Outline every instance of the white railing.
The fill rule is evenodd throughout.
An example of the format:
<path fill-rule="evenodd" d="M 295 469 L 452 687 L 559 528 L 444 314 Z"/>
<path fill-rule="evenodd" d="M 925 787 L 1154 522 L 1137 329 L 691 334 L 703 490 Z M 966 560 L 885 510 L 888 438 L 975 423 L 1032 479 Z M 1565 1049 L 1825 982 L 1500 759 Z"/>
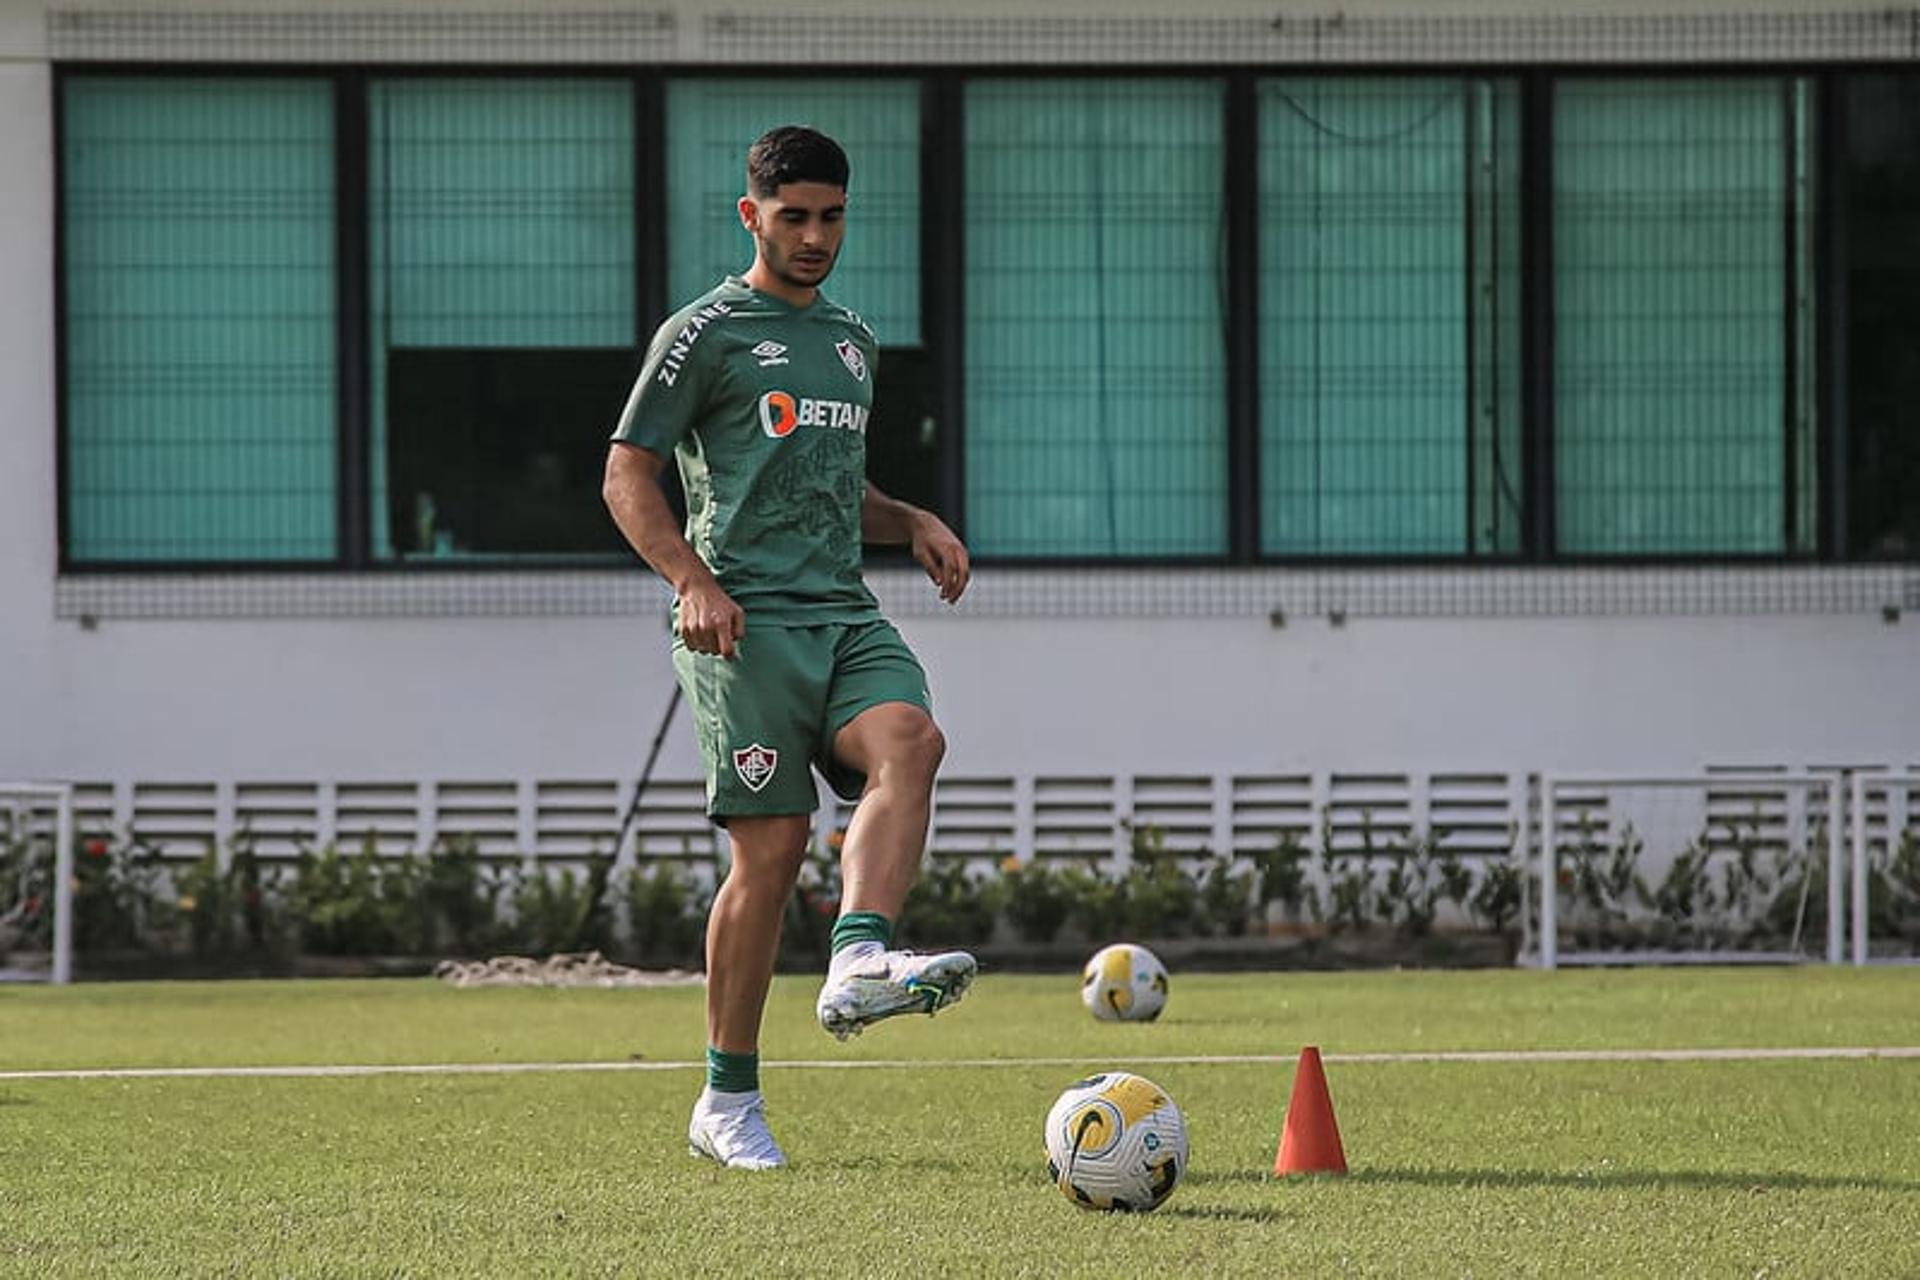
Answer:
<path fill-rule="evenodd" d="M 49 977 L 54 984 L 67 984 L 72 978 L 74 943 L 73 903 L 75 815 L 72 788 L 66 784 L 0 783 L 0 821 L 6 833 L 26 845 L 39 838 L 50 838 L 53 844 L 53 872 L 49 895 L 53 910 L 53 934 Z M 0 902 L 0 910 L 10 909 L 16 904 Z M 47 830 L 47 810 L 51 809 L 51 830 Z"/>
<path fill-rule="evenodd" d="M 1890 857 L 1898 847 L 1907 826 L 1905 819 L 1896 819 L 1893 801 L 1896 794 L 1901 798 L 1903 810 L 1911 812 L 1914 789 L 1920 782 L 1920 776 L 1888 770 L 1863 771 L 1852 774 L 1850 799 L 1851 839 L 1851 958 L 1854 965 L 1865 965 L 1869 959 L 1871 861 L 1870 856 L 1870 797 L 1875 794 L 1885 795 L 1888 809 L 1882 824 L 1882 832 Z"/>
<path fill-rule="evenodd" d="M 1540 779 L 1540 826 L 1527 837 L 1530 848 L 1538 848 L 1540 900 L 1538 939 L 1528 938 L 1524 953 L 1546 970 L 1568 963 L 1596 963 L 1616 959 L 1601 952 L 1570 952 L 1561 945 L 1561 855 L 1570 842 L 1565 833 L 1565 811 L 1598 812 L 1606 823 L 1617 823 L 1617 797 L 1633 791 L 1694 791 L 1702 797 L 1701 814 L 1687 818 L 1683 837 L 1703 837 L 1711 849 L 1713 794 L 1792 794 L 1798 798 L 1784 815 L 1785 840 L 1810 842 L 1815 826 L 1822 827 L 1826 844 L 1826 962 L 1844 963 L 1850 886 L 1854 963 L 1866 963 L 1866 890 L 1868 886 L 1868 792 L 1912 788 L 1914 776 L 1887 770 L 1835 771 L 1802 774 L 1777 771 L 1712 771 L 1685 776 L 1656 773 L 1544 773 Z M 1796 945 L 1789 952 L 1744 954 L 1682 950 L 1635 958 L 1658 960 L 1786 960 L 1800 957 Z M 1851 817 L 1854 857 L 1847 861 L 1843 830 Z M 1899 826 L 1887 820 L 1887 840 L 1899 840 Z M 1814 798 L 1824 799 L 1824 812 L 1814 813 Z M 1721 816 L 1731 843 L 1733 822 Z"/>
<path fill-rule="evenodd" d="M 1525 869 L 1522 960 L 1545 967 L 1623 959 L 1567 947 L 1559 886 L 1563 857 L 1595 814 L 1620 821 L 1629 791 L 1693 793 L 1673 814 L 1684 814 L 1685 838 L 1737 824 L 1739 803 L 1764 804 L 1764 843 L 1779 855 L 1825 842 L 1827 963 L 1845 962 L 1849 920 L 1854 964 L 1868 960 L 1868 890 L 1877 838 L 1894 849 L 1917 815 L 1913 797 L 1920 773 L 1879 768 L 1806 769 L 1710 768 L 1698 773 L 1535 774 L 1509 771 L 1270 771 L 1239 773 L 942 776 L 937 787 L 929 846 L 936 856 L 989 860 L 1094 859 L 1117 871 L 1129 865 L 1135 830 L 1150 827 L 1167 853 L 1243 857 L 1290 839 L 1312 855 L 1403 848 L 1418 838 L 1476 865 L 1508 859 Z M 53 825 L 62 869 L 56 878 L 56 981 L 71 974 L 71 869 L 75 833 L 134 839 L 170 858 L 220 855 L 244 835 L 263 859 L 290 858 L 304 849 L 370 843 L 382 854 L 420 853 L 453 836 L 471 839 L 488 856 L 563 863 L 610 850 L 622 867 L 662 859 L 712 865 L 719 848 L 697 779 L 653 779 L 628 837 L 615 849 L 636 784 L 615 779 L 393 780 L 176 782 L 136 780 L 0 787 L 0 820 L 9 806 Z M 1644 956 L 1648 959 L 1804 959 L 1797 922 L 1789 952 Z M 815 819 L 822 838 L 847 821 L 850 809 L 829 799 Z M 1673 846 L 1645 848 L 1645 871 L 1658 875 L 1673 861 Z M 1809 884 L 1816 871 L 1802 856 L 1799 871 Z M 1698 836 L 1718 849 L 1732 837 Z M 1874 798 L 1886 797 L 1885 814 L 1875 818 Z M 1811 918 L 1803 899 L 1796 920 Z"/>

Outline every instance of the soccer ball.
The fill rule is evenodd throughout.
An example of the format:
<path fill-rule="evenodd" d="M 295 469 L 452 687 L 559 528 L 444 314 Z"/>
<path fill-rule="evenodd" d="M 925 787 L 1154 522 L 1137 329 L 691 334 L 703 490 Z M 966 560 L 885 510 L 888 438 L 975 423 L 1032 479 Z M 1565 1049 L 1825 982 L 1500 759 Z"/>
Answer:
<path fill-rule="evenodd" d="M 1077 1082 L 1060 1095 L 1046 1118 L 1046 1143 L 1049 1173 L 1060 1192 L 1081 1208 L 1130 1212 L 1148 1212 L 1166 1201 L 1185 1172 L 1188 1161 L 1188 1140 L 1182 1113 L 1166 1093 L 1146 1078 L 1123 1072 L 1107 1072 Z"/>
<path fill-rule="evenodd" d="M 1082 1000 L 1096 1018 L 1103 1020 L 1150 1021 L 1161 1013 L 1167 999 L 1168 981 L 1166 969 L 1150 950 L 1134 944 L 1115 944 L 1102 949 L 1087 962 L 1082 975 Z"/>

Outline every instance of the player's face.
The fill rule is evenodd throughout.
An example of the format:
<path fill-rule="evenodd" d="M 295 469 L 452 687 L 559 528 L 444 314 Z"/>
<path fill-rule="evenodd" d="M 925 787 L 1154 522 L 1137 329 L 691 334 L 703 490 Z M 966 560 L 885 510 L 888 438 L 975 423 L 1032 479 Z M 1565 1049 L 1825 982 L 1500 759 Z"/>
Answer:
<path fill-rule="evenodd" d="M 843 188 L 823 183 L 801 182 L 780 185 L 772 197 L 743 196 L 738 207 L 742 221 L 754 238 L 759 259 L 773 276 L 794 289 L 815 289 L 833 269 L 845 231 L 846 194 Z"/>

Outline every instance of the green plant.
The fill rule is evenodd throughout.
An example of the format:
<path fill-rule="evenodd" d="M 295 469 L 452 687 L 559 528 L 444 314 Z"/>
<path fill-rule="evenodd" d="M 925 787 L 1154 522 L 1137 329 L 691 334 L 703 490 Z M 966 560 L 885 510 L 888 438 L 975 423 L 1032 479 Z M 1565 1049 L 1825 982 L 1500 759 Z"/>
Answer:
<path fill-rule="evenodd" d="M 1072 886 L 1059 870 L 1042 860 L 1023 863 L 1010 856 L 1001 861 L 1001 909 L 1013 931 L 1024 941 L 1043 944 L 1053 941 L 1073 912 Z"/>
<path fill-rule="evenodd" d="M 1185 866 L 1182 855 L 1167 847 L 1167 830 L 1156 823 L 1129 825 L 1132 861 L 1121 883 L 1119 909 L 1121 922 L 1131 937 L 1182 937 L 1205 927 L 1201 909 L 1201 887 Z M 1203 850 L 1200 855 L 1212 861 L 1211 851 Z"/>
<path fill-rule="evenodd" d="M 417 884 L 423 946 L 428 953 L 478 956 L 495 949 L 506 932 L 500 919 L 500 902 L 511 878 L 484 858 L 475 839 L 469 836 L 454 836 L 443 839 L 427 856 Z"/>
<path fill-rule="evenodd" d="M 1061 883 L 1070 904 L 1069 918 L 1078 924 L 1088 941 L 1098 944 L 1119 938 L 1126 918 L 1126 883 L 1103 875 L 1097 862 L 1089 858 L 1084 864 L 1065 867 L 1061 873 Z"/>
<path fill-rule="evenodd" d="M 1131 866 L 1119 887 L 1118 902 L 1119 919 L 1129 937 L 1185 937 L 1194 931 L 1200 904 L 1200 889 L 1177 861 L 1171 858 L 1157 858 Z"/>
<path fill-rule="evenodd" d="M 50 947 L 52 928 L 51 900 L 54 857 L 50 842 L 31 839 L 26 832 L 8 828 L 0 833 L 0 953 L 13 949 L 43 951 Z"/>
<path fill-rule="evenodd" d="M 1375 917 L 1406 937 L 1417 938 L 1430 934 L 1442 900 L 1462 905 L 1470 892 L 1471 874 L 1453 853 L 1439 851 L 1434 840 L 1416 834 L 1402 851 L 1388 853 L 1384 878 L 1373 898 Z"/>
<path fill-rule="evenodd" d="M 1790 945 L 1806 946 L 1806 940 L 1818 937 L 1825 932 L 1827 913 L 1827 835 L 1824 823 L 1811 830 L 1804 844 L 1780 848 L 1775 854 L 1772 867 L 1772 895 L 1761 910 L 1759 927 L 1767 935 Z"/>
<path fill-rule="evenodd" d="M 168 874 L 160 851 L 140 840 L 116 844 L 101 836 L 82 838 L 75 849 L 73 899 L 75 948 L 81 950 L 132 949 L 156 944 L 167 922 L 166 895 L 161 888 Z"/>
<path fill-rule="evenodd" d="M 824 841 L 811 848 L 801 867 L 786 908 L 779 953 L 790 964 L 803 964 L 809 968 L 824 966 L 831 952 L 831 932 L 839 911 L 841 892 L 839 852 L 845 833 L 836 830 Z"/>
<path fill-rule="evenodd" d="M 999 908 L 1001 886 L 970 872 L 964 858 L 931 858 L 910 889 L 896 928 L 896 936 L 922 946 L 977 943 L 989 937 Z"/>
<path fill-rule="evenodd" d="M 512 887 L 513 939 L 517 948 L 537 955 L 614 949 L 612 906 L 609 897 L 613 856 L 598 851 L 589 856 L 583 870 L 536 867 L 518 874 Z"/>
<path fill-rule="evenodd" d="M 1643 838 L 1629 822 L 1616 841 L 1610 843 L 1598 829 L 1590 812 L 1580 814 L 1576 841 L 1560 850 L 1559 890 L 1570 895 L 1565 921 L 1570 932 L 1589 946 L 1618 941 L 1627 936 L 1631 902 L 1646 895 L 1637 869 L 1646 849 Z"/>
<path fill-rule="evenodd" d="M 1710 932 L 1706 923 L 1717 906 L 1711 875 L 1711 851 L 1700 842 L 1691 842 L 1679 852 L 1659 883 L 1650 888 L 1641 883 L 1639 890 L 1646 905 L 1652 908 L 1660 918 L 1668 942 L 1696 944 L 1707 939 Z"/>
<path fill-rule="evenodd" d="M 1870 934 L 1876 936 L 1898 936 L 1920 942 L 1920 830 L 1908 828 L 1901 832 L 1897 840 L 1881 846 L 1872 859 L 1868 884 L 1868 917 Z"/>
<path fill-rule="evenodd" d="M 1515 862 L 1502 858 L 1483 863 L 1480 879 L 1466 900 L 1466 906 L 1471 915 L 1490 933 L 1505 934 L 1521 910 L 1525 872 Z"/>
<path fill-rule="evenodd" d="M 317 852 L 304 850 L 296 861 L 285 898 L 289 912 L 297 922 L 301 946 L 309 953 L 327 955 L 388 955 L 418 952 L 424 944 L 419 898 L 423 859 L 408 857 L 383 858 L 378 849 L 376 837 L 369 832 L 357 851 L 348 855 L 332 844 Z"/>
<path fill-rule="evenodd" d="M 1373 873 L 1371 865 L 1364 857 L 1349 853 L 1336 853 L 1329 856 L 1330 866 L 1339 868 L 1330 872 L 1328 888 L 1329 921 L 1335 929 L 1362 929 L 1372 913 Z"/>
<path fill-rule="evenodd" d="M 1374 914 L 1375 875 L 1374 862 L 1376 852 L 1371 812 L 1363 814 L 1359 848 L 1342 848 L 1337 845 L 1330 817 L 1324 819 L 1319 855 L 1327 888 L 1327 913 L 1329 925 L 1336 930 L 1363 929 Z"/>
<path fill-rule="evenodd" d="M 708 905 L 698 883 L 671 862 L 663 861 L 645 871 L 635 866 L 622 881 L 633 953 L 640 959 L 698 968 Z"/>
<path fill-rule="evenodd" d="M 1749 821 L 1727 823 L 1720 861 L 1721 879 L 1717 898 L 1720 914 L 1718 929 L 1734 939 L 1749 939 L 1763 932 L 1767 908 L 1774 895 L 1776 880 L 1773 870 L 1762 863 L 1762 817 L 1757 808 Z"/>
<path fill-rule="evenodd" d="M 1294 831 L 1283 831 L 1270 848 L 1255 851 L 1252 855 L 1256 902 L 1263 911 L 1270 903 L 1279 903 L 1287 919 L 1296 922 L 1320 917 L 1321 907 L 1318 891 L 1309 878 L 1310 852 Z"/>
<path fill-rule="evenodd" d="M 1235 858 L 1223 853 L 1210 859 L 1199 885 L 1199 917 L 1206 932 L 1237 938 L 1246 933 L 1257 880 L 1257 872 L 1235 871 Z"/>
<path fill-rule="evenodd" d="M 198 859 L 173 869 L 174 906 L 186 930 L 190 952 L 199 957 L 271 951 L 280 945 L 281 918 L 276 899 L 276 878 L 264 870 L 249 834 L 244 831 L 230 844 L 224 866 L 216 846 L 210 841 Z"/>

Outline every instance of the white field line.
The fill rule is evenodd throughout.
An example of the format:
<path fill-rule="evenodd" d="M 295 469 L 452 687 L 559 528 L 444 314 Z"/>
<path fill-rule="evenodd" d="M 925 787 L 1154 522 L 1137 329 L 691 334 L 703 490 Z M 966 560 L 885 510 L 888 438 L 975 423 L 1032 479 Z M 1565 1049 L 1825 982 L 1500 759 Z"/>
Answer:
<path fill-rule="evenodd" d="M 295 1078 L 691 1071 L 706 1067 L 703 1061 L 651 1061 L 383 1064 L 65 1069 L 0 1071 L 0 1081 L 210 1078 Z M 1696 1048 L 1688 1049 L 1323 1053 L 1323 1062 L 1339 1064 L 1665 1062 L 1866 1059 L 1920 1059 L 1920 1046 L 1854 1047 Z M 1103 1055 L 1099 1056 L 942 1059 L 792 1060 L 761 1062 L 763 1070 L 992 1069 L 1039 1067 L 1089 1068 L 1105 1062 L 1129 1065 L 1277 1065 L 1295 1062 L 1295 1055 Z"/>

